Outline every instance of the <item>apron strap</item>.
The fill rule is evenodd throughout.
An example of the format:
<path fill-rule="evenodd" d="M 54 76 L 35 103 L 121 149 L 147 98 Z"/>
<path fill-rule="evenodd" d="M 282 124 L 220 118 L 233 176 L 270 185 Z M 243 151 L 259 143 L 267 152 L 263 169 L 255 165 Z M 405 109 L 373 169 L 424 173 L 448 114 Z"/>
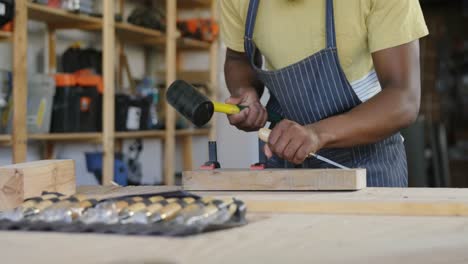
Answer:
<path fill-rule="evenodd" d="M 247 54 L 249 59 L 252 59 L 253 54 L 255 48 L 252 41 L 257 13 L 260 0 L 250 0 L 248 11 L 247 15 L 245 28 L 244 43 L 244 47 L 245 51 Z"/>
<path fill-rule="evenodd" d="M 250 0 L 249 5 L 246 21 L 245 28 L 244 43 L 244 47 L 245 51 L 251 60 L 253 55 L 255 48 L 252 41 L 258 9 L 261 0 Z M 333 0 L 326 0 L 326 42 L 327 48 L 336 48 L 336 36 L 334 16 L 334 4 Z"/>
<path fill-rule="evenodd" d="M 327 48 L 336 48 L 336 33 L 335 29 L 334 12 L 334 5 L 333 0 L 326 0 L 326 42 Z"/>

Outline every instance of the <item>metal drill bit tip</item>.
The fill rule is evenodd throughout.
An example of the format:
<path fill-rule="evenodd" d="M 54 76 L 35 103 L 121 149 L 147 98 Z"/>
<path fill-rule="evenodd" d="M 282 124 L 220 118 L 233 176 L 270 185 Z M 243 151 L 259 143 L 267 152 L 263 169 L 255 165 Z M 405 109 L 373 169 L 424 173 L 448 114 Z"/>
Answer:
<path fill-rule="evenodd" d="M 350 169 L 350 168 L 333 161 L 322 156 L 315 154 L 311 153 L 309 156 L 314 157 L 317 159 L 342 169 Z"/>

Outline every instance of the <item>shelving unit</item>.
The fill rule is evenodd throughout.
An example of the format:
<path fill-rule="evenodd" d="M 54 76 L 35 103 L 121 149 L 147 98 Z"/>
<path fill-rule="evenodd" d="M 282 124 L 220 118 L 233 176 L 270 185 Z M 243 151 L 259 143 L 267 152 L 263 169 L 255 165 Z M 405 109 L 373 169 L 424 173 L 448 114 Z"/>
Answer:
<path fill-rule="evenodd" d="M 213 89 L 212 93 L 215 97 L 216 71 L 217 43 L 211 43 L 185 38 L 181 38 L 176 26 L 178 8 L 184 9 L 191 8 L 211 8 L 215 17 L 216 0 L 166 0 L 164 4 L 166 11 L 166 32 L 144 28 L 124 22 L 115 22 L 114 17 L 116 4 L 115 0 L 103 0 L 103 18 L 68 12 L 64 10 L 52 8 L 24 0 L 17 0 L 15 10 L 16 15 L 13 33 L 0 32 L 0 41 L 12 41 L 13 51 L 14 92 L 13 97 L 13 135 L 0 135 L 0 145 L 11 145 L 13 150 L 13 163 L 26 162 L 27 145 L 30 140 L 46 142 L 49 150 L 46 155 L 51 155 L 54 142 L 89 142 L 102 144 L 104 154 L 103 167 L 103 184 L 109 184 L 113 178 L 114 152 L 116 141 L 135 138 L 160 139 L 164 142 L 164 184 L 174 184 L 175 150 L 176 138 L 182 138 L 184 149 L 184 169 L 191 168 L 192 164 L 192 154 L 191 137 L 196 136 L 207 136 L 214 137 L 215 129 L 193 129 L 175 130 L 176 113 L 166 102 L 165 109 L 166 117 L 165 130 L 118 132 L 114 131 L 114 119 L 115 71 L 114 66 L 118 64 L 115 51 L 124 44 L 135 44 L 154 48 L 165 53 L 166 69 L 165 73 L 155 73 L 162 75 L 167 83 L 172 83 L 175 79 L 190 76 L 188 81 L 207 82 Z M 56 34 L 57 30 L 77 29 L 92 32 L 101 33 L 103 42 L 103 77 L 104 81 L 103 112 L 103 131 L 98 133 L 72 133 L 28 134 L 26 120 L 27 84 L 27 20 L 39 21 L 46 24 L 49 50 L 48 64 L 50 73 L 56 73 Z M 210 72 L 177 72 L 177 58 L 178 52 L 187 51 L 209 52 L 210 60 Z M 123 7 L 122 0 L 118 1 Z"/>
<path fill-rule="evenodd" d="M 177 77 L 189 82 L 206 84 L 209 89 L 212 99 L 216 99 L 218 87 L 217 71 L 218 67 L 218 54 L 219 46 L 217 41 L 210 43 L 192 39 L 184 38 L 179 38 L 177 44 L 178 53 L 189 51 L 207 52 L 209 57 L 209 71 L 192 71 L 188 72 L 179 68 L 181 61 L 178 57 L 177 62 Z M 177 134 L 182 140 L 183 166 L 184 171 L 193 169 L 193 136 L 208 136 L 209 140 L 215 140 L 216 130 L 215 118 L 210 123 L 210 128 L 200 130 L 195 133 L 188 131 L 178 131 Z M 205 0 L 178 0 L 178 7 L 181 9 L 202 9 L 210 11 L 212 18 L 217 19 L 217 1 Z"/>

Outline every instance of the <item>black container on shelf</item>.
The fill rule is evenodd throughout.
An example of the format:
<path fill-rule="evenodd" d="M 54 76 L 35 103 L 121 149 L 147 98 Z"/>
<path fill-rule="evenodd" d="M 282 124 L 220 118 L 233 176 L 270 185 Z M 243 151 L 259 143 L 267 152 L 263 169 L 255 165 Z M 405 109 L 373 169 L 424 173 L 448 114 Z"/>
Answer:
<path fill-rule="evenodd" d="M 101 112 L 99 111 L 100 107 L 101 98 L 97 85 L 93 86 L 88 80 L 83 81 L 83 79 L 79 82 L 74 75 L 66 74 L 58 74 L 56 77 L 56 83 L 57 87 L 54 99 L 52 118 L 51 132 L 55 133 L 68 132 L 95 132 L 99 131 L 100 125 L 102 118 Z"/>
<path fill-rule="evenodd" d="M 14 7 L 15 3 L 14 0 L 0 0 L 0 8 L 2 12 L 0 12 L 0 27 L 9 22 L 13 19 L 14 15 Z"/>
<path fill-rule="evenodd" d="M 116 131 L 131 131 L 146 130 L 150 129 L 149 125 L 150 119 L 150 108 L 152 105 L 152 101 L 151 97 L 134 97 L 124 94 L 116 94 L 115 99 L 115 127 Z"/>

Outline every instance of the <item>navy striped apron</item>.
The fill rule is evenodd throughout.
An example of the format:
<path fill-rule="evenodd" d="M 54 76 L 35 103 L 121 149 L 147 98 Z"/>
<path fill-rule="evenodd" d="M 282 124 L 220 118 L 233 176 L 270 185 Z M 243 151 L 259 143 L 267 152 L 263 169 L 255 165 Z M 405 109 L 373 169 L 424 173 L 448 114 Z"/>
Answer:
<path fill-rule="evenodd" d="M 270 92 L 271 97 L 267 105 L 267 109 L 279 113 L 285 118 L 296 122 L 302 125 L 311 124 L 332 116 L 344 113 L 362 103 L 348 81 L 340 64 L 337 50 L 335 29 L 333 0 L 326 0 L 326 48 L 298 62 L 281 69 L 273 71 L 265 71 L 261 69 L 261 65 L 256 65 L 254 58 L 258 50 L 253 40 L 253 33 L 260 0 L 251 0 L 249 6 L 246 22 L 245 35 L 245 50 L 258 77 L 265 85 Z M 408 187 L 406 156 L 401 133 L 397 133 L 377 143 L 349 148 L 323 149 L 316 153 L 349 167 L 367 169 L 367 186 L 372 187 Z M 273 155 L 267 162 L 267 167 L 274 168 L 292 168 L 297 167 Z M 313 158 L 309 158 L 299 167 L 306 168 L 331 168 L 332 166 Z"/>

